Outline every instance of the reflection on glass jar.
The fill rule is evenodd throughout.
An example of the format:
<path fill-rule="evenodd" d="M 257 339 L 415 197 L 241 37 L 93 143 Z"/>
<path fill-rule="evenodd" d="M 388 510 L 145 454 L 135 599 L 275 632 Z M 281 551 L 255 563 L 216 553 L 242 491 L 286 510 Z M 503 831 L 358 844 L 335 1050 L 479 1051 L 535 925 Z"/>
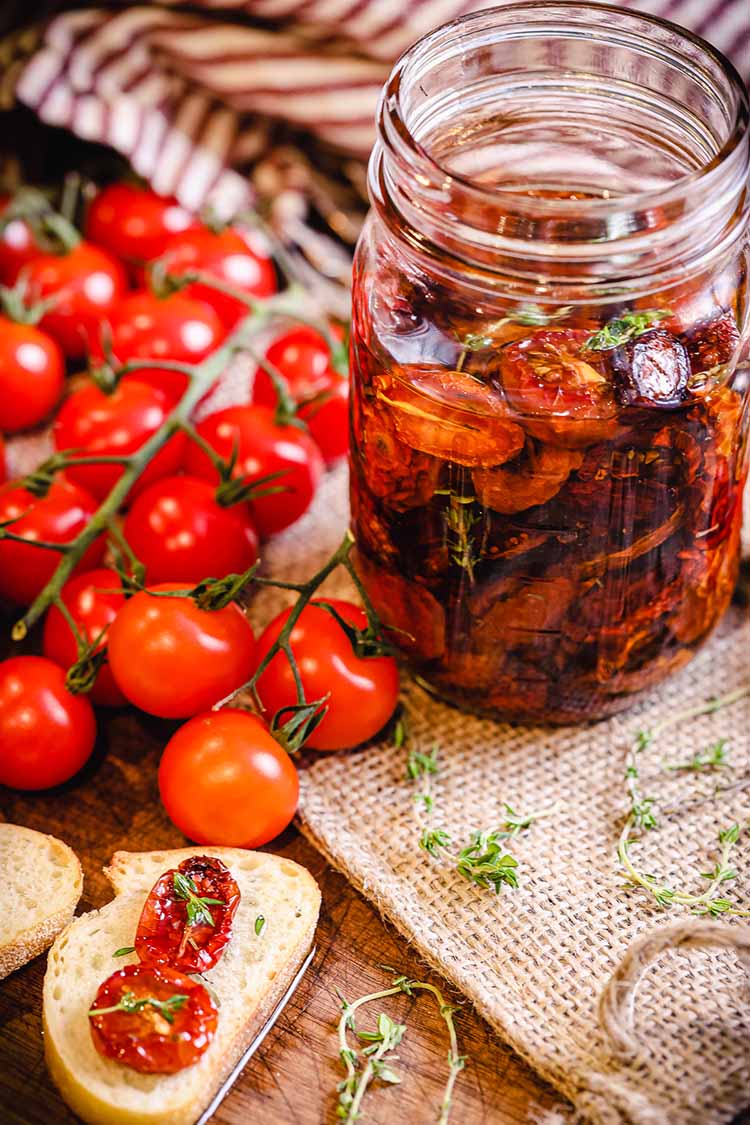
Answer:
<path fill-rule="evenodd" d="M 361 238 L 355 266 L 352 348 L 352 515 L 360 574 L 378 611 L 429 687 L 460 705 L 523 720 L 573 721 L 613 714 L 689 659 L 729 605 L 737 576 L 742 492 L 748 466 L 748 107 L 745 89 L 730 64 L 704 43 L 650 17 L 582 4 L 530 4 L 477 13 L 431 34 L 401 58 L 384 92 L 370 179 L 373 208 Z"/>

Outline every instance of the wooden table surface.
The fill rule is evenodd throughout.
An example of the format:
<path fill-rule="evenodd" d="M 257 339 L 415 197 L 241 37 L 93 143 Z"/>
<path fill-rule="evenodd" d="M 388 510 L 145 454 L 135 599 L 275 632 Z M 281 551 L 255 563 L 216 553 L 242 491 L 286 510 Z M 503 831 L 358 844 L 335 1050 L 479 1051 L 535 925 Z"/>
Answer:
<path fill-rule="evenodd" d="M 337 1047 L 335 1031 L 339 1007 L 336 988 L 349 1000 L 387 985 L 390 975 L 378 966 L 388 965 L 420 979 L 432 979 L 398 933 L 384 926 L 374 909 L 293 829 L 271 848 L 306 865 L 321 885 L 323 899 L 316 958 L 297 992 L 213 1119 L 223 1125 L 315 1125 L 336 1120 Z M 184 846 L 184 838 L 170 825 L 158 801 L 155 766 L 171 725 L 125 711 L 100 714 L 100 737 L 94 757 L 82 774 L 62 789 L 44 794 L 20 794 L 0 789 L 0 811 L 7 820 L 60 836 L 76 850 L 85 870 L 85 883 L 81 911 L 99 906 L 111 897 L 101 869 L 117 849 L 143 850 Z M 75 1120 L 62 1104 L 45 1070 L 41 1032 L 41 989 L 46 957 L 42 956 L 0 983 L 0 1120 L 8 1125 L 65 1125 Z M 452 1120 L 456 1125 L 512 1125 L 539 1120 L 545 1110 L 560 1106 L 559 1100 L 466 1004 L 456 1017 L 461 1049 L 471 1060 L 457 1083 Z M 414 1125 L 435 1121 L 446 1070 L 447 1039 L 435 1006 L 427 999 L 402 996 L 385 1003 L 386 1010 L 409 1027 L 399 1052 L 403 1085 L 373 1089 L 366 1099 L 364 1121 L 391 1123 L 397 1114 Z M 374 1004 L 370 1010 L 373 1020 L 379 1010 Z"/>

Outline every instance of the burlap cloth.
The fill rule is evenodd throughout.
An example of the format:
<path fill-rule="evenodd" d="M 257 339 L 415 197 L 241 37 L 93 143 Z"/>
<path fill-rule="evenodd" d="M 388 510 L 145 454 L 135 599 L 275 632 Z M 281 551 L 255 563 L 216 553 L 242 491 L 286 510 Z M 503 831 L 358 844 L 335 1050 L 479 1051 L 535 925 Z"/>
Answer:
<path fill-rule="evenodd" d="M 641 891 L 625 887 L 614 850 L 627 807 L 623 784 L 626 746 L 635 729 L 747 682 L 750 664 L 750 621 L 734 609 L 704 652 L 634 711 L 600 724 L 562 729 L 514 728 L 469 716 L 435 701 L 408 680 L 402 693 L 415 744 L 424 751 L 438 745 L 440 771 L 433 784 L 435 807 L 431 822 L 463 842 L 473 830 L 498 824 L 505 800 L 522 812 L 560 802 L 559 814 L 534 826 L 511 845 L 519 863 L 519 886 L 496 895 L 473 885 L 420 850 L 414 785 L 405 780 L 405 752 L 387 739 L 352 753 L 311 756 L 301 775 L 300 821 L 304 833 L 379 909 L 429 962 L 466 995 L 491 1025 L 590 1121 L 706 1125 L 727 1121 L 750 1101 L 750 990 L 737 953 L 732 948 L 668 949 L 651 962 L 647 949 L 633 1007 L 633 1031 L 641 1049 L 633 1061 L 620 1061 L 598 1015 L 601 992 L 633 941 L 674 921 L 687 922 L 696 941 L 724 933 L 727 923 L 695 919 L 678 907 L 663 912 Z M 746 698 L 729 709 L 674 728 L 641 757 L 643 789 L 661 794 L 660 828 L 632 850 L 640 865 L 674 886 L 705 889 L 699 873 L 715 866 L 718 830 L 750 819 L 750 703 Z M 311 513 L 268 547 L 268 572 L 294 580 L 311 575 L 339 542 L 348 521 L 344 470 L 330 476 Z M 728 739 L 731 769 L 703 774 L 664 773 L 659 763 L 684 759 L 721 737 Z M 749 901 L 750 837 L 746 831 L 732 861 L 741 874 L 726 894 Z M 284 595 L 265 590 L 251 611 L 259 623 L 284 602 Z M 629 1011 L 627 981 L 617 1003 L 615 1031 Z M 325 588 L 330 594 L 350 592 L 341 577 Z M 748 936 L 740 921 L 729 933 Z"/>

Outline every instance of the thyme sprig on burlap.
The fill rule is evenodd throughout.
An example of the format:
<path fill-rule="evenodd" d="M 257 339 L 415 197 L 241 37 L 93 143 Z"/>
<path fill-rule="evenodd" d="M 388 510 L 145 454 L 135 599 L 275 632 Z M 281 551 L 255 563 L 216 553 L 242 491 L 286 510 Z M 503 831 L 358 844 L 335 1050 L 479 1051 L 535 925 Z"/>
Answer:
<path fill-rule="evenodd" d="M 640 870 L 630 855 L 631 846 L 648 833 L 658 828 L 659 824 L 656 813 L 657 797 L 643 794 L 640 783 L 639 756 L 666 730 L 680 723 L 700 716 L 714 713 L 750 695 L 750 685 L 674 714 L 649 729 L 636 732 L 626 758 L 625 781 L 630 807 L 618 841 L 617 855 L 629 883 L 646 891 L 662 909 L 681 905 L 693 913 L 715 917 L 722 915 L 750 917 L 750 909 L 744 909 L 720 894 L 723 886 L 737 878 L 739 873 L 730 863 L 731 854 L 744 830 L 736 823 L 718 832 L 719 858 L 711 870 L 700 873 L 700 877 L 708 881 L 707 887 L 699 894 L 670 886 L 654 874 Z M 719 740 L 688 761 L 664 766 L 668 770 L 700 770 L 726 765 L 726 740 Z"/>
<path fill-rule="evenodd" d="M 428 753 L 413 749 L 409 753 L 407 760 L 406 775 L 408 780 L 420 782 L 420 787 L 414 794 L 412 799 L 427 815 L 434 810 L 434 796 L 432 790 L 432 778 L 439 772 L 438 753 L 438 746 L 433 746 L 432 750 Z"/>
<path fill-rule="evenodd" d="M 425 828 L 420 839 L 420 847 L 433 857 L 451 866 L 462 877 L 480 887 L 499 893 L 502 886 L 507 885 L 514 888 L 518 886 L 518 860 L 506 849 L 506 843 L 531 827 L 537 820 L 553 815 L 559 810 L 557 805 L 529 813 L 519 814 L 507 802 L 504 806 L 506 816 L 497 827 L 475 831 L 465 847 L 457 849 L 449 833 L 442 829 Z"/>
<path fill-rule="evenodd" d="M 558 809 L 558 804 L 530 813 L 519 813 L 508 803 L 503 804 L 504 816 L 499 824 L 487 829 L 473 831 L 466 846 L 457 847 L 451 835 L 443 828 L 430 826 L 430 817 L 436 807 L 432 784 L 440 769 L 438 746 L 433 746 L 429 753 L 415 748 L 409 749 L 405 769 L 406 781 L 419 783 L 419 787 L 412 797 L 416 807 L 421 830 L 419 845 L 422 850 L 475 885 L 498 893 L 503 885 L 518 887 L 518 860 L 507 850 L 506 842 L 514 839 L 538 820 L 553 815 Z M 406 745 L 410 738 L 406 717 L 402 716 L 394 726 L 394 745 L 398 749 Z"/>
<path fill-rule="evenodd" d="M 343 1010 L 338 1025 L 339 1056 L 345 1070 L 345 1076 L 338 1085 L 338 1100 L 337 1115 L 349 1124 L 361 1118 L 362 1102 L 371 1083 L 375 1080 L 390 1084 L 398 1084 L 402 1080 L 391 1064 L 399 1060 L 395 1052 L 406 1031 L 406 1025 L 396 1023 L 384 1012 L 379 1013 L 375 1027 L 372 1031 L 358 1031 L 355 1024 L 355 1013 L 367 1004 L 401 994 L 412 996 L 419 991 L 432 995 L 437 1002 L 440 1015 L 446 1026 L 449 1040 L 448 1061 L 449 1071 L 437 1117 L 438 1125 L 447 1125 L 451 1111 L 454 1086 L 459 1073 L 466 1066 L 467 1057 L 459 1054 L 456 1029 L 453 1017 L 456 1008 L 447 1003 L 441 990 L 434 985 L 400 975 L 395 977 L 390 987 L 364 996 L 350 1003 L 338 992 Z M 364 1046 L 351 1047 L 349 1033 L 355 1036 Z"/>
<path fill-rule="evenodd" d="M 701 772 L 716 769 L 729 767 L 727 741 L 723 738 L 710 745 L 703 751 L 696 752 L 693 757 L 685 761 L 663 764 L 663 768 L 668 771 L 677 772 L 684 771 Z"/>

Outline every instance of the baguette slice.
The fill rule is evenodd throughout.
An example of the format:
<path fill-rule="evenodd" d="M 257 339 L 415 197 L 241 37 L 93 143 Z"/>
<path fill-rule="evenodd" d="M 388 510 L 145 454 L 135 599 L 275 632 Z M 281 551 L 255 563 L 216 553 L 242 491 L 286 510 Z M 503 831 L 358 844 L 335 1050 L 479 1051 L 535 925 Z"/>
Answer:
<path fill-rule="evenodd" d="M 54 837 L 17 825 L 0 822 L 0 869 L 4 871 L 6 901 L 0 916 L 0 980 L 48 948 L 59 933 L 71 920 L 81 895 L 83 881 L 80 863 L 74 852 L 64 843 Z"/>
<path fill-rule="evenodd" d="M 306 869 L 283 857 L 232 848 L 194 847 L 186 849 L 145 853 L 117 852 L 105 872 L 115 890 L 115 898 L 102 908 L 77 918 L 58 938 L 50 952 L 43 994 L 45 1053 L 49 1070 L 65 1101 L 78 1116 L 93 1125 L 192 1125 L 199 1117 L 283 995 L 312 944 L 320 905 L 319 887 Z M 93 1046 L 87 1015 L 100 983 L 116 970 L 138 960 L 134 954 L 114 958 L 115 950 L 133 945 L 137 925 L 146 896 L 160 875 L 193 855 L 209 855 L 223 860 L 240 887 L 241 901 L 234 919 L 232 937 L 217 965 L 202 977 L 220 1007 L 215 1040 L 196 1064 L 172 1075 L 145 1075 L 100 1055 Z M 258 915 L 266 920 L 259 936 L 254 929 Z"/>

